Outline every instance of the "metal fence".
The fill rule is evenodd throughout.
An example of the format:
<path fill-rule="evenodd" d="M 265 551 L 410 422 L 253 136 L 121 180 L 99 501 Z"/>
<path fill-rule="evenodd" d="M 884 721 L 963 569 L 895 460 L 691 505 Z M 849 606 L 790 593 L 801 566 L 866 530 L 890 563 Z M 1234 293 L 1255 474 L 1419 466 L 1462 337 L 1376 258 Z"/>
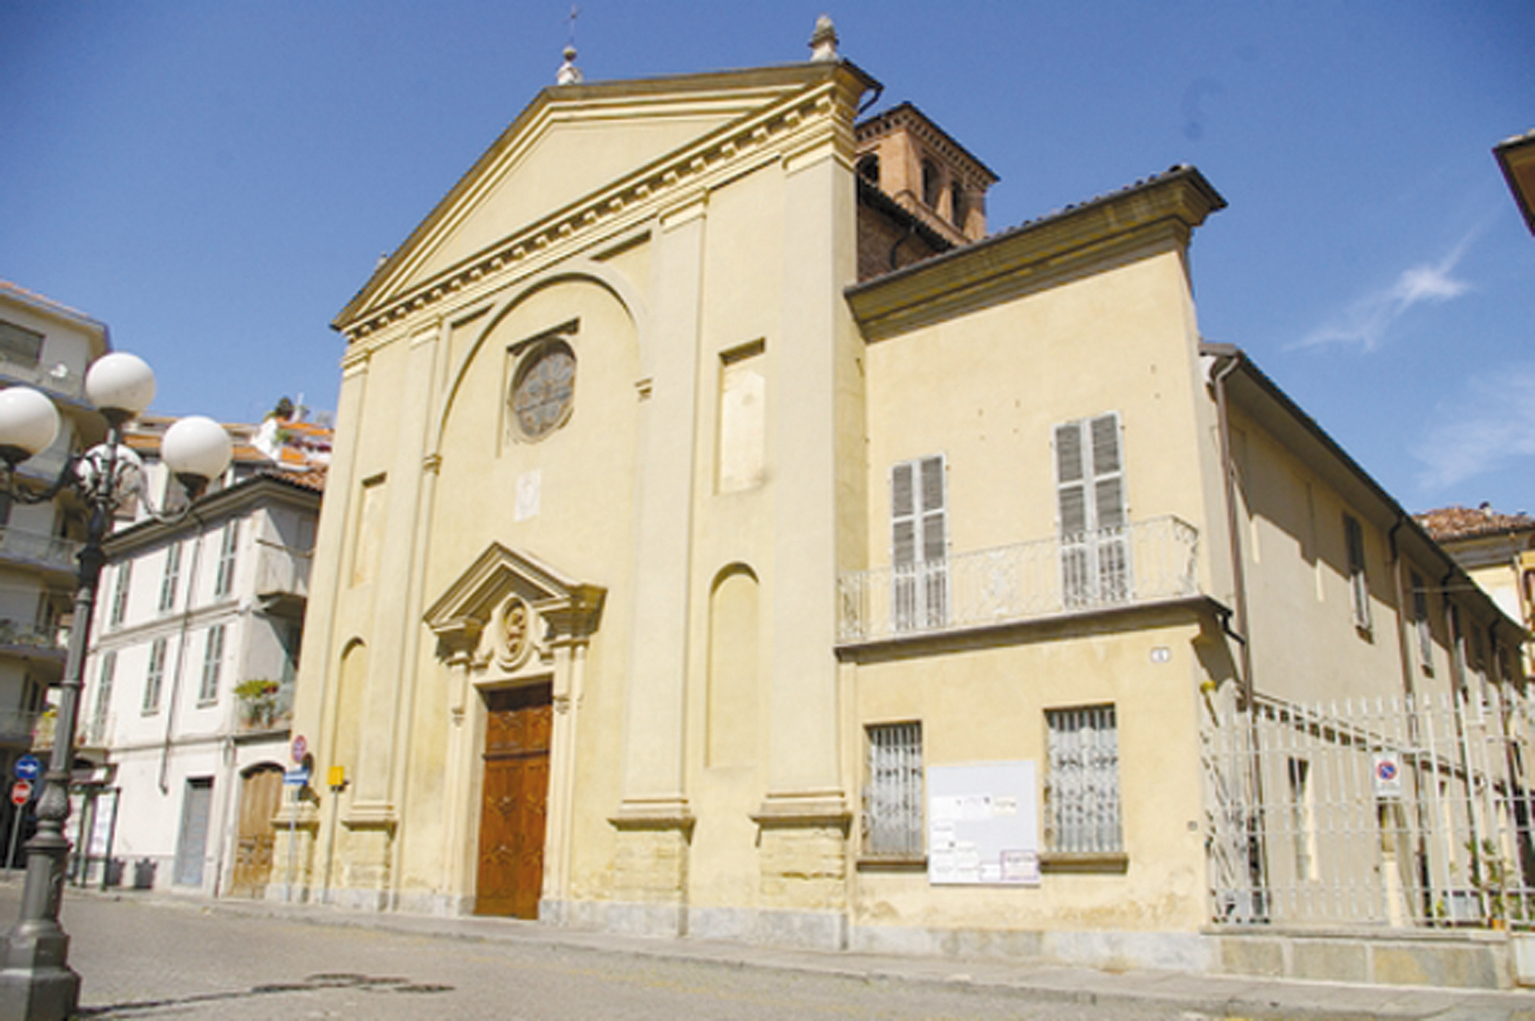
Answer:
<path fill-rule="evenodd" d="M 1196 593 L 1197 530 L 1177 517 L 1166 516 L 1107 530 L 1000 547 L 906 565 L 845 573 L 839 577 L 839 641 L 856 642 L 1022 620 L 1066 612 L 1081 612 Z"/>
<path fill-rule="evenodd" d="M 1221 924 L 1535 927 L 1535 845 L 1531 838 L 1532 797 L 1526 787 L 1531 731 L 1527 705 L 1488 686 L 1483 694 L 1354 699 L 1308 704 L 1257 697 L 1249 709 L 1211 707 L 1203 734 L 1208 860 L 1213 921 Z"/>

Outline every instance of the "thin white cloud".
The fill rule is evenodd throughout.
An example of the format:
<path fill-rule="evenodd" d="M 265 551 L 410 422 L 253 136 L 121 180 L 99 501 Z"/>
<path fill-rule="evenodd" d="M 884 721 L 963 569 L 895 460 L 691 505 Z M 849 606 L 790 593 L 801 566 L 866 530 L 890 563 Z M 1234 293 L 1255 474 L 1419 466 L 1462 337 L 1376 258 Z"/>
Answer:
<path fill-rule="evenodd" d="M 1470 235 L 1437 262 L 1417 265 L 1404 270 L 1391 285 L 1365 295 L 1354 301 L 1341 313 L 1313 330 L 1290 347 L 1303 348 L 1332 343 L 1353 344 L 1366 351 L 1375 350 L 1392 325 L 1414 307 L 1426 303 L 1443 303 L 1466 293 L 1471 285 L 1454 276 L 1454 271 L 1470 244 Z"/>
<path fill-rule="evenodd" d="M 1425 436 L 1411 451 L 1425 466 L 1416 481 L 1432 496 L 1474 477 L 1505 469 L 1515 460 L 1535 457 L 1535 404 L 1521 398 L 1535 387 L 1535 364 L 1524 364 L 1470 380 L 1453 399 L 1437 405 Z"/>

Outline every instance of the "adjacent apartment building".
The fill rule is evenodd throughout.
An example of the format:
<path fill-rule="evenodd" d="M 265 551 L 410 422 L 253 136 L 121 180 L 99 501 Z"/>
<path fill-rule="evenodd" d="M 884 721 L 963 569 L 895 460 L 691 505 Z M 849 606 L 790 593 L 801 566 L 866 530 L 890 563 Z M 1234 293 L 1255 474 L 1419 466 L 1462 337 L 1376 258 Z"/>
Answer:
<path fill-rule="evenodd" d="M 48 688 L 61 680 L 80 541 L 84 538 L 84 517 L 67 492 L 50 501 L 27 505 L 0 496 L 0 765 L 10 777 L 15 759 L 30 750 L 35 726 L 48 707 Z M 83 383 L 86 367 L 111 349 L 107 326 L 89 316 L 6 281 L 0 280 L 0 386 L 27 385 L 44 391 L 61 411 L 61 427 L 53 447 L 19 467 L 16 482 L 29 490 L 42 491 L 57 478 L 71 450 L 102 441 L 105 426 L 84 398 Z M 15 809 L 7 802 L 0 810 L 5 855 L 9 853 Z"/>
<path fill-rule="evenodd" d="M 83 881 L 208 894 L 261 897 L 273 873 L 273 821 L 283 796 L 283 767 L 289 763 L 290 720 L 316 523 L 323 485 L 323 464 L 302 464 L 284 472 L 267 453 L 237 442 L 235 463 L 221 488 L 197 501 L 187 516 L 170 525 L 154 518 L 144 506 L 126 508 L 130 520 L 109 538 L 80 721 L 79 755 L 95 763 L 97 782 L 82 788 L 70 829 L 76 843 L 76 876 Z M 150 496 L 165 492 L 168 472 L 152 458 L 145 469 Z M 130 433 L 136 448 L 156 446 L 157 419 Z M 233 428 L 237 440 L 257 430 Z"/>
<path fill-rule="evenodd" d="M 876 81 L 839 56 L 825 24 L 809 63 L 649 80 L 559 84 L 540 93 L 337 316 L 344 353 L 336 445 L 317 548 L 293 727 L 308 736 L 318 772 L 346 781 L 283 811 L 277 853 L 298 861 L 296 896 L 382 910 L 516 915 L 556 924 L 845 948 L 996 953 L 1363 980 L 1510 982 L 1506 940 L 1484 938 L 1527 854 L 1521 632 L 1416 523 L 1240 350 L 1200 338 L 1187 256 L 1195 233 L 1226 202 L 1196 169 L 1180 166 L 1029 223 L 988 234 L 984 200 L 996 175 L 910 103 L 859 120 Z"/>

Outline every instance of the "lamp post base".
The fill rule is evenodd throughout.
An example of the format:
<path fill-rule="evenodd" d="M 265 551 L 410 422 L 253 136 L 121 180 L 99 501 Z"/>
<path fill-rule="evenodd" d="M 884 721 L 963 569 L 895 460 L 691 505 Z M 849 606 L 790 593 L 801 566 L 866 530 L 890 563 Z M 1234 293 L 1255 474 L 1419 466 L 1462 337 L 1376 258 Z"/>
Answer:
<path fill-rule="evenodd" d="M 80 976 L 66 965 L 69 938 L 58 925 L 46 923 L 22 923 L 13 928 L 6 939 L 4 965 L 0 972 L 0 1018 L 4 1021 L 67 1021 L 77 1009 L 81 984 Z"/>

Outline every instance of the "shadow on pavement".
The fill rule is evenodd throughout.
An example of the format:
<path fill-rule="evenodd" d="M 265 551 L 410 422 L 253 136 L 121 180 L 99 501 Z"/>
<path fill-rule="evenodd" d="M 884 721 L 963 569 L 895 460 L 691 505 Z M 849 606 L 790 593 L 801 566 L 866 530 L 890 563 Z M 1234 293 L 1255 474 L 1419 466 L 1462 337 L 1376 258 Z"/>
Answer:
<path fill-rule="evenodd" d="M 454 987 L 440 984 L 422 984 L 398 977 L 377 977 L 346 973 L 327 973 L 308 976 L 299 982 L 262 984 L 243 990 L 205 993 L 186 996 L 78 1008 L 77 1017 L 106 1019 L 141 1017 L 163 1010 L 174 1010 L 198 1004 L 247 999 L 276 994 L 310 992 L 317 990 L 347 988 L 375 992 L 426 994 L 452 992 Z"/>

